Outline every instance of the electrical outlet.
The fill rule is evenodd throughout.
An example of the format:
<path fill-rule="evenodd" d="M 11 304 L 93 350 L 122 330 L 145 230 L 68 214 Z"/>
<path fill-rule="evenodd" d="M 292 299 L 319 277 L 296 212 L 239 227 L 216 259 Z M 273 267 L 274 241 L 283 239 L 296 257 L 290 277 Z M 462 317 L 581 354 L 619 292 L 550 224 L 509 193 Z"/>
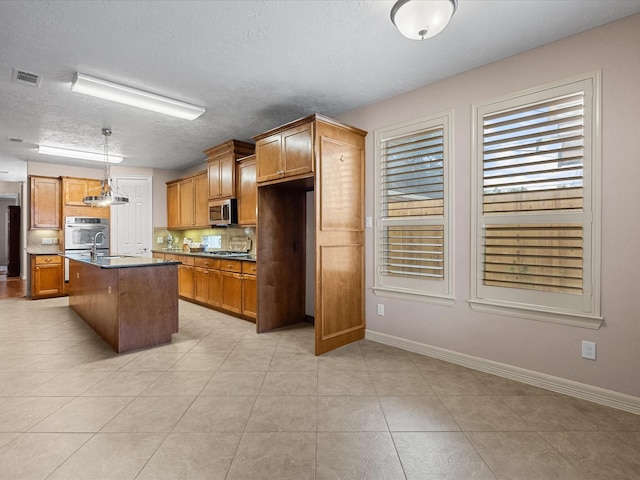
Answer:
<path fill-rule="evenodd" d="M 42 245 L 52 245 L 52 239 L 47 237 L 43 237 L 42 240 Z"/>
<path fill-rule="evenodd" d="M 164 238 L 162 236 L 158 236 L 156 239 L 156 243 L 159 244 L 165 243 L 164 242 Z"/>
<path fill-rule="evenodd" d="M 366 218 L 366 228 L 372 228 L 373 226 L 373 224 L 372 217 L 368 216 Z"/>
<path fill-rule="evenodd" d="M 377 304 L 377 313 L 379 316 L 383 316 L 385 315 L 384 310 L 384 304 Z"/>
<path fill-rule="evenodd" d="M 586 341 L 582 341 L 582 358 L 593 360 L 596 360 L 596 343 L 594 342 Z"/>

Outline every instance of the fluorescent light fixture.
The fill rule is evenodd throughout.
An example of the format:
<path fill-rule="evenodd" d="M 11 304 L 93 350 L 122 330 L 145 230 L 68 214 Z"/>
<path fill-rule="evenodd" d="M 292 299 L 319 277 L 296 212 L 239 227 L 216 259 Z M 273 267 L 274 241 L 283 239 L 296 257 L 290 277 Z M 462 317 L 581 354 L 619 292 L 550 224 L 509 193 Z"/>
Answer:
<path fill-rule="evenodd" d="M 104 162 L 105 160 L 105 153 L 96 153 L 73 150 L 61 148 L 45 146 L 40 145 L 38 148 L 38 153 L 69 158 L 75 158 L 79 159 Z M 108 158 L 108 162 L 117 164 L 123 162 L 123 157 L 109 154 Z"/>
<path fill-rule="evenodd" d="M 73 92 L 80 93 L 161 113 L 188 120 L 193 120 L 197 118 L 205 112 L 205 108 L 165 97 L 108 81 L 77 72 L 71 88 Z"/>

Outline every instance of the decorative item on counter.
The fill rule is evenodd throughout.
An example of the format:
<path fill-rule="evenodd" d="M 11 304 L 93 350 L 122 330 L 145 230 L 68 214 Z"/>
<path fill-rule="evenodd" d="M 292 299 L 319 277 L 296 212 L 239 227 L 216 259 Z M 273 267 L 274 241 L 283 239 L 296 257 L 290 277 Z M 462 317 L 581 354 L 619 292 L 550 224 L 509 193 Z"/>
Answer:
<path fill-rule="evenodd" d="M 203 244 L 201 243 L 197 243 L 193 242 L 190 246 L 190 252 L 194 253 L 199 252 L 203 252 L 204 250 Z"/>
<path fill-rule="evenodd" d="M 191 238 L 186 238 L 186 236 L 183 240 L 183 252 L 188 253 L 190 252 L 190 247 L 192 242 Z"/>
<path fill-rule="evenodd" d="M 172 248 L 173 248 L 174 239 L 172 234 L 170 232 L 167 237 L 167 248 L 171 249 Z"/>

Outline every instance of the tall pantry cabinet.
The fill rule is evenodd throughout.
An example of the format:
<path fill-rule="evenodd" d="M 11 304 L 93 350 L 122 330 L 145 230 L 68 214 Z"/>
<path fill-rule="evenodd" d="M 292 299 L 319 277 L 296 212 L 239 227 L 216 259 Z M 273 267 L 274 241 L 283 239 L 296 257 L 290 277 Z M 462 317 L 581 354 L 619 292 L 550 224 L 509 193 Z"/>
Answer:
<path fill-rule="evenodd" d="M 307 215 L 313 215 L 315 239 L 315 307 L 315 354 L 319 355 L 364 337 L 364 149 L 366 132 L 340 123 L 330 118 L 315 114 L 280 127 L 255 137 L 258 187 L 258 227 L 257 268 L 261 272 L 258 278 L 258 308 L 257 331 L 262 332 L 305 320 L 305 286 L 306 256 L 305 223 Z M 315 212 L 306 212 L 306 194 L 309 190 L 314 192 Z"/>

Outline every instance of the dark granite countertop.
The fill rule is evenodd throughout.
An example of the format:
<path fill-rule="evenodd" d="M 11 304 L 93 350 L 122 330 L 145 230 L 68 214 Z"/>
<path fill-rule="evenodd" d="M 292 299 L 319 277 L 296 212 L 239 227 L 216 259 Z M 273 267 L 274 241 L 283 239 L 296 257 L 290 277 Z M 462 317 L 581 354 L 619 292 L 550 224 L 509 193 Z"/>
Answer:
<path fill-rule="evenodd" d="M 254 262 L 256 261 L 256 257 L 254 255 L 238 253 L 231 254 L 225 253 L 222 254 L 214 251 L 210 252 L 186 252 L 181 249 L 156 249 L 151 252 L 158 253 L 164 253 L 200 257 L 215 258 L 231 260 L 238 260 Z"/>
<path fill-rule="evenodd" d="M 102 268 L 124 268 L 147 267 L 173 265 L 179 265 L 180 262 L 166 260 L 148 257 L 123 255 L 99 255 L 94 258 L 88 253 L 62 253 L 60 256 Z"/>

